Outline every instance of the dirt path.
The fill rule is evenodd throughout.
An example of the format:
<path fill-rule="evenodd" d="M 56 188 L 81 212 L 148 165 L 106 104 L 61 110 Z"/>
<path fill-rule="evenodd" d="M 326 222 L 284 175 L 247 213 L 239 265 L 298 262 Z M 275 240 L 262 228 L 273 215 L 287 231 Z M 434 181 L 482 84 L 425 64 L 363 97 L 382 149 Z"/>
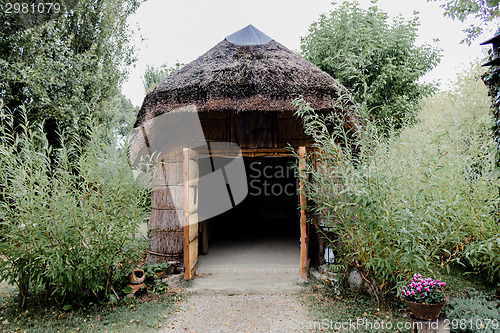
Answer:
<path fill-rule="evenodd" d="M 190 295 L 184 302 L 179 305 L 179 309 L 161 332 L 221 333 L 246 332 L 306 332 L 302 329 L 310 320 L 307 314 L 307 310 L 301 303 L 298 294 L 294 292 L 251 294 L 241 294 L 235 295 L 230 293 L 218 292 L 218 293 L 206 291 Z"/>

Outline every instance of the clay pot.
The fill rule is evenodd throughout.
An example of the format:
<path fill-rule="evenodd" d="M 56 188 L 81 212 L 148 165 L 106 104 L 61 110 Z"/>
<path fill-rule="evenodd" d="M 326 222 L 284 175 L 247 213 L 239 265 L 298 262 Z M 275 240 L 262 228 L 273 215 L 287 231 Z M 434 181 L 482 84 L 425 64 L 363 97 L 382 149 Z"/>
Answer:
<path fill-rule="evenodd" d="M 140 269 L 134 269 L 132 273 L 129 274 L 128 278 L 129 282 L 128 286 L 132 288 L 132 290 L 128 297 L 132 296 L 133 295 L 139 290 L 142 288 L 146 288 L 146 284 L 144 283 L 145 279 L 145 275 L 144 270 Z"/>
<path fill-rule="evenodd" d="M 410 309 L 414 316 L 418 319 L 429 321 L 433 321 L 438 318 L 445 303 L 444 301 L 440 303 L 434 304 L 429 304 L 419 303 L 408 301 L 404 301 Z"/>
<path fill-rule="evenodd" d="M 135 295 L 135 293 L 139 290 L 143 288 L 146 288 L 146 284 L 144 283 L 142 283 L 138 285 L 134 284 L 128 284 L 128 286 L 132 288 L 132 290 L 129 295 L 132 296 L 130 295 Z"/>
<path fill-rule="evenodd" d="M 139 285 L 143 283 L 145 279 L 145 275 L 144 270 L 140 269 L 134 269 L 132 273 L 128 275 L 129 282 L 130 284 L 135 285 Z"/>

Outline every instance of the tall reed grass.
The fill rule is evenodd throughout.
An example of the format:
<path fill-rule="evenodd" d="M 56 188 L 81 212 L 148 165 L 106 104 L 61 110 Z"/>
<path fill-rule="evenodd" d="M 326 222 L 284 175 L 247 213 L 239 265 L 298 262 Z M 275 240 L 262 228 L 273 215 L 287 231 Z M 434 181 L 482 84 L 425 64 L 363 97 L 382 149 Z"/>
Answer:
<path fill-rule="evenodd" d="M 491 119 L 488 110 L 489 101 L 486 90 L 474 77 L 478 77 L 477 65 L 457 79 L 453 89 L 428 99 L 417 124 L 386 140 L 379 139 L 373 126 L 366 122 L 362 131 L 355 135 L 344 128 L 341 116 L 336 115 L 320 116 L 302 99 L 296 99 L 297 115 L 303 120 L 305 131 L 313 137 L 315 150 L 309 157 L 303 177 L 306 185 L 305 191 L 312 209 L 321 217 L 322 223 L 332 227 L 337 237 L 329 242 L 335 250 L 340 264 L 348 270 L 355 269 L 362 273 L 382 302 L 388 295 L 394 295 L 412 273 L 438 275 L 443 269 L 448 270 L 451 265 L 462 264 L 467 271 L 483 274 L 491 281 L 498 281 L 500 276 L 500 227 L 498 223 L 498 211 L 500 182 L 495 164 L 496 149 L 490 133 Z M 356 112 L 362 119 L 363 109 Z"/>
<path fill-rule="evenodd" d="M 0 277 L 18 285 L 25 299 L 28 292 L 45 294 L 45 299 L 52 299 L 60 303 L 106 300 L 117 295 L 117 282 L 124 278 L 141 257 L 145 245 L 132 237 L 145 215 L 143 202 L 148 194 L 136 186 L 125 154 L 118 160 L 100 141 L 99 127 L 95 125 L 81 135 L 69 133 L 60 137 L 60 148 L 55 148 L 48 143 L 42 126 L 32 126 L 21 113 L 17 117 L 23 121 L 15 126 L 13 115 L 1 109 L 0 147 L 0 229 L 2 234 L 0 242 Z M 85 147 L 81 142 L 85 136 Z M 74 133 L 78 133 L 79 129 L 75 128 Z M 70 134 L 71 140 L 66 139 Z"/>

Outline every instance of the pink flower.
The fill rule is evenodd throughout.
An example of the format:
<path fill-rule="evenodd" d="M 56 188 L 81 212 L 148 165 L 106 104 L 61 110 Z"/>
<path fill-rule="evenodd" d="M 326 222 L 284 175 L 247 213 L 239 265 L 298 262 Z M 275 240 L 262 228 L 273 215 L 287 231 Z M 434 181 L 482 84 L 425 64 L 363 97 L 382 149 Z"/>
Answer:
<path fill-rule="evenodd" d="M 423 277 L 419 274 L 415 273 L 407 286 L 404 286 L 402 290 L 402 295 L 408 299 L 412 299 L 412 296 L 419 295 L 425 299 L 435 292 L 437 287 L 442 287 L 447 284 L 437 279 L 435 280 L 429 277 Z"/>

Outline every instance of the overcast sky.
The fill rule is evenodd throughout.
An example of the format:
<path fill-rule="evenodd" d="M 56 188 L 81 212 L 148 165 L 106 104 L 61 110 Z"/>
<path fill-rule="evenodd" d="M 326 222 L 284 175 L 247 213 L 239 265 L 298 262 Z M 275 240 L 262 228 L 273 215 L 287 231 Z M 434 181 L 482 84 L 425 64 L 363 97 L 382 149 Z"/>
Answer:
<path fill-rule="evenodd" d="M 137 53 L 138 60 L 123 88 L 123 93 L 136 105 L 141 105 L 144 97 L 142 78 L 146 65 L 160 66 L 165 63 L 173 66 L 176 62 L 189 63 L 207 51 L 230 34 L 250 24 L 255 26 L 269 36 L 292 50 L 299 50 L 300 38 L 307 35 L 310 24 L 318 19 L 320 13 L 327 13 L 333 8 L 330 0 L 311 0 L 307 1 L 287 0 L 187 0 L 180 1 L 166 0 L 147 0 L 129 20 L 131 27 L 136 33 L 135 44 L 138 48 Z M 418 10 L 421 24 L 417 44 L 432 43 L 435 38 L 439 39 L 438 46 L 444 50 L 441 62 L 432 72 L 425 77 L 425 81 L 440 81 L 443 85 L 454 79 L 457 73 L 475 59 L 484 57 L 484 48 L 478 44 L 490 37 L 493 31 L 479 37 L 470 47 L 459 42 L 466 36 L 461 32 L 468 25 L 443 17 L 443 11 L 438 4 L 424 0 L 379 0 L 377 6 L 392 17 L 401 14 L 408 19 Z M 361 6 L 365 8 L 370 7 L 370 0 L 360 0 Z"/>

